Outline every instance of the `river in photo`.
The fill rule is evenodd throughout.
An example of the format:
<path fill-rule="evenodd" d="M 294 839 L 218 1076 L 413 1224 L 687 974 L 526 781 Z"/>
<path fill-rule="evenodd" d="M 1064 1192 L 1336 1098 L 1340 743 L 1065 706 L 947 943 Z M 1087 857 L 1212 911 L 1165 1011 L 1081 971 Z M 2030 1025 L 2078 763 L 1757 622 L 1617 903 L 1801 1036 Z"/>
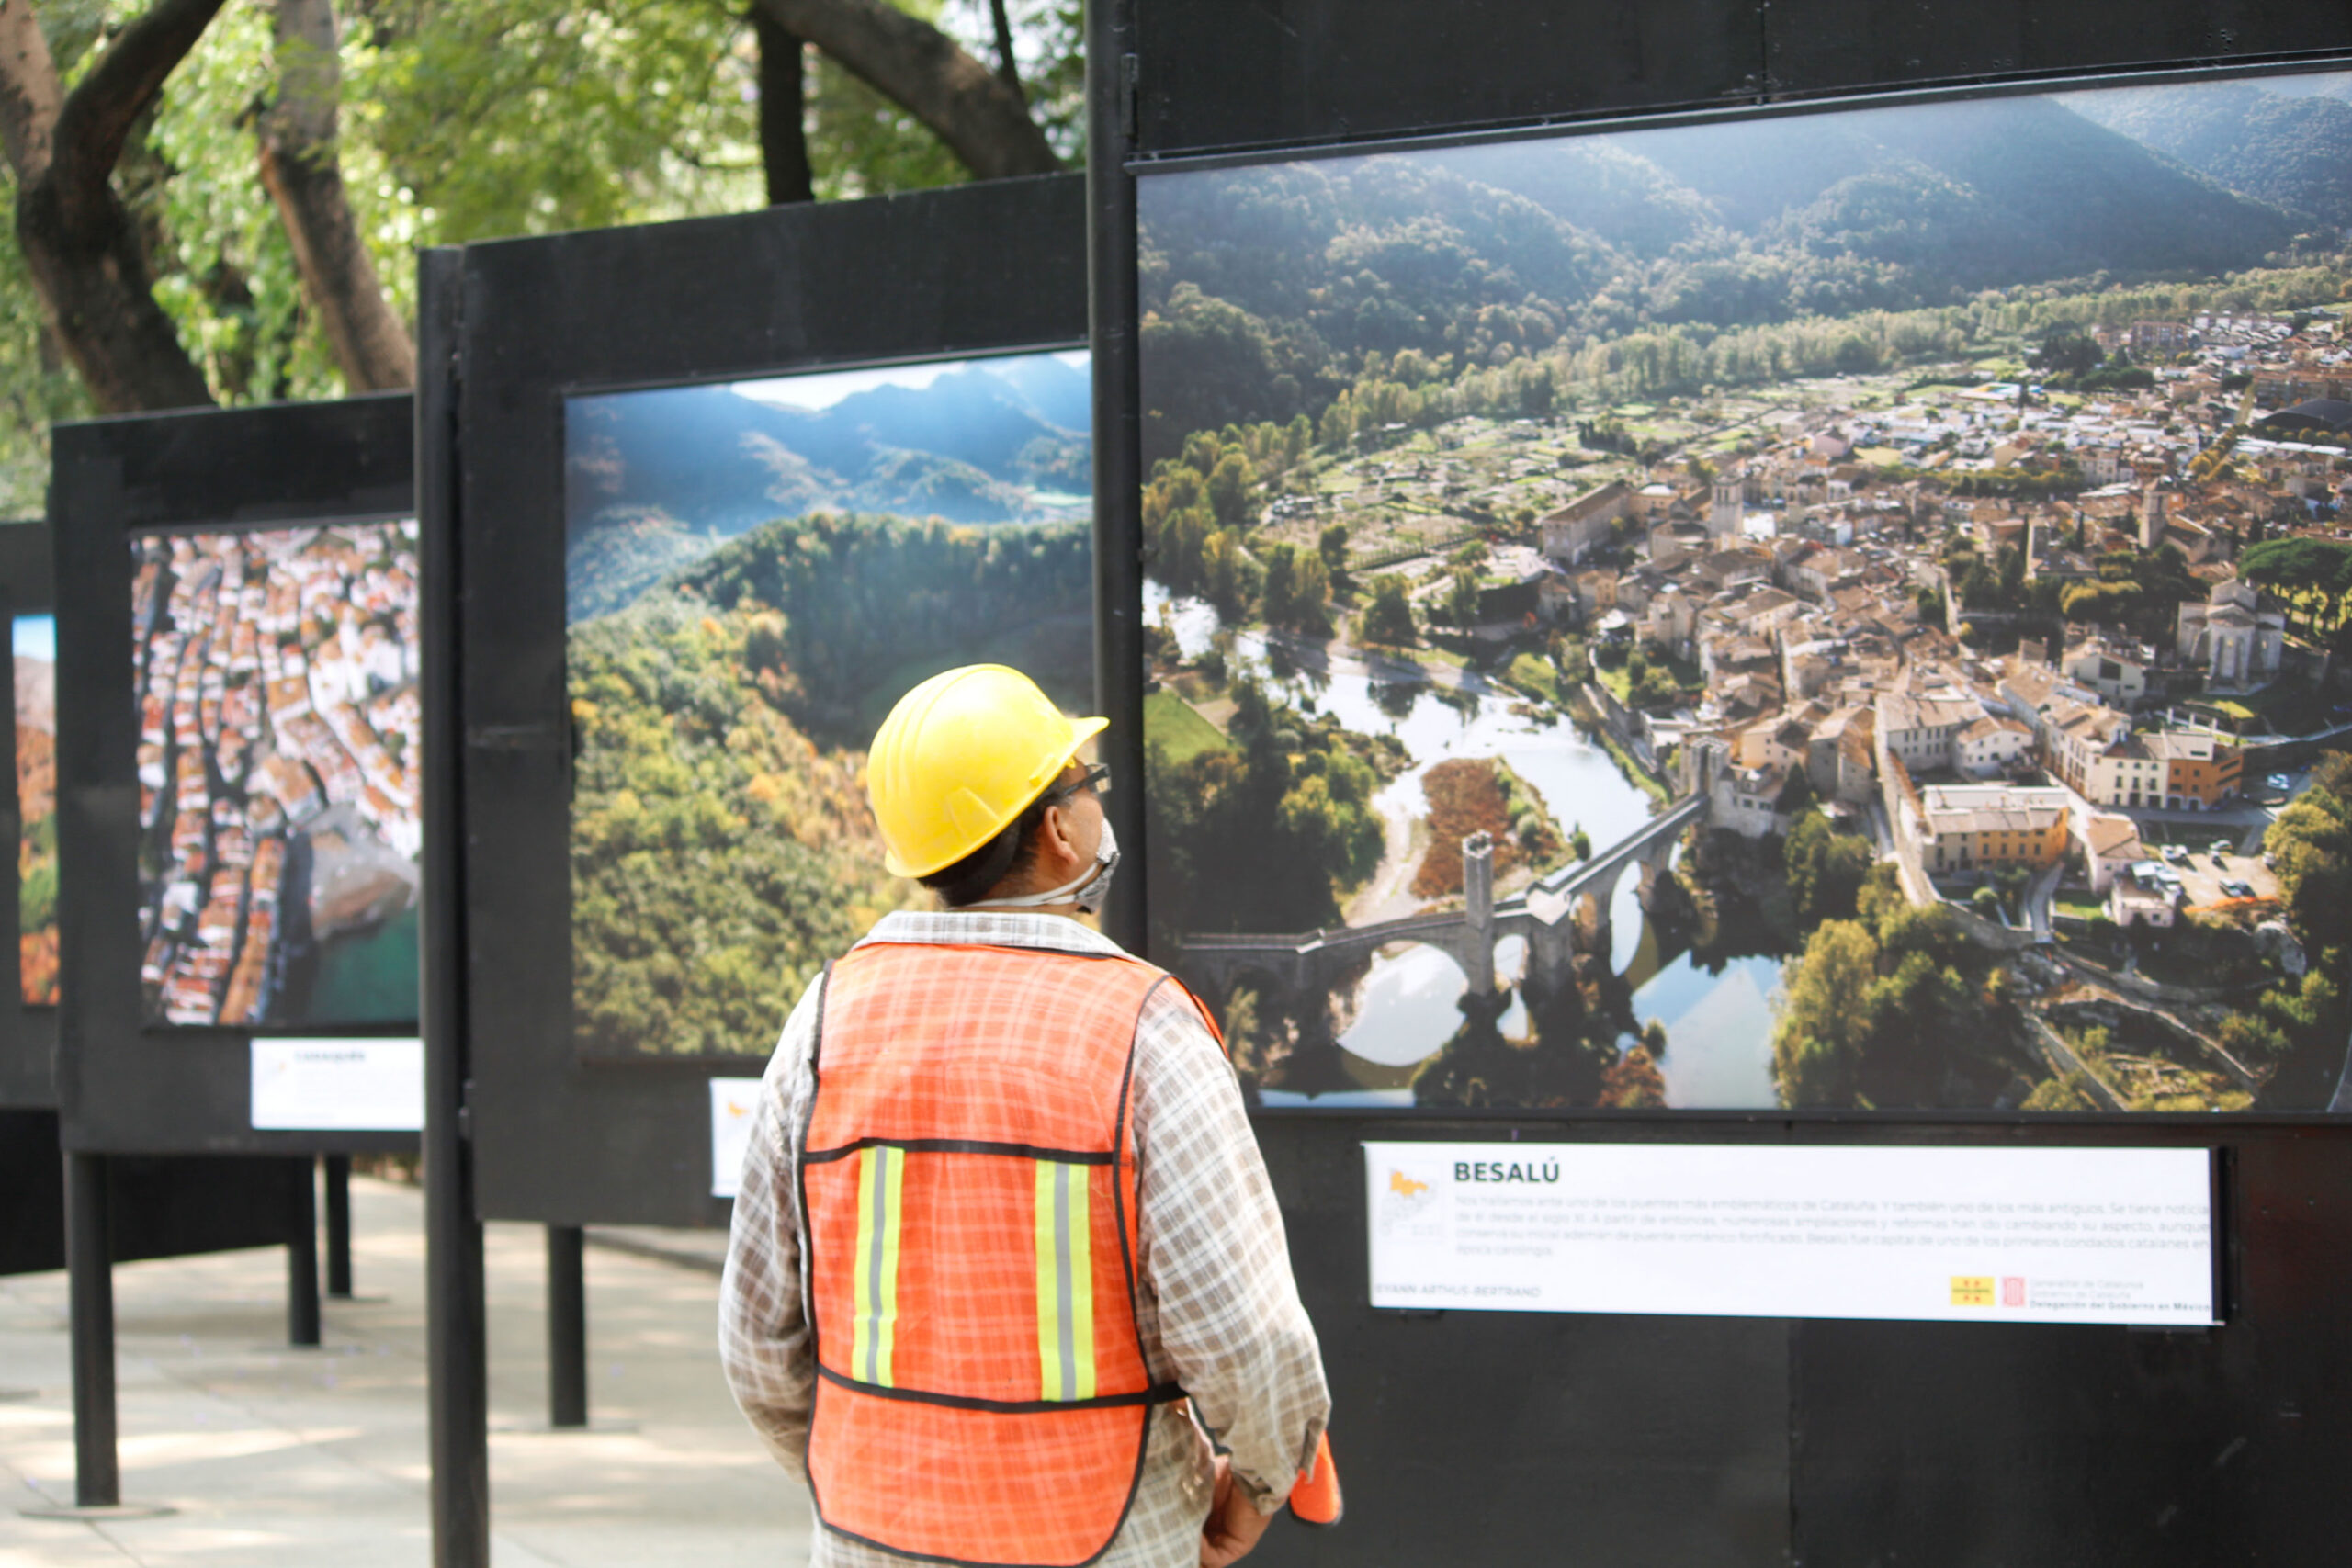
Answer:
<path fill-rule="evenodd" d="M 286 1022 L 317 1026 L 407 1022 L 418 1017 L 419 932 L 420 906 L 413 903 L 376 924 L 328 937 L 322 945 L 305 1016 Z"/>
<path fill-rule="evenodd" d="M 1668 1049 L 1658 1065 L 1670 1107 L 1702 1109 L 1776 1109 L 1780 1104 L 1771 1077 L 1772 995 L 1782 980 L 1783 959 L 1771 955 L 1745 955 L 1723 960 L 1720 972 L 1710 971 L 1686 951 L 1660 964 L 1655 931 L 1645 923 L 1631 967 L 1622 970 L 1632 987 L 1632 1007 L 1641 1023 L 1660 1022 L 1668 1032 Z"/>
<path fill-rule="evenodd" d="M 1640 829 L 1651 817 L 1649 796 L 1623 776 L 1611 755 L 1564 718 L 1548 723 L 1511 710 L 1526 704 L 1518 694 L 1464 671 L 1460 691 L 1442 693 L 1425 678 L 1406 683 L 1378 678 L 1358 666 L 1336 667 L 1305 644 L 1292 655 L 1258 630 L 1235 634 L 1230 659 L 1304 713 L 1334 715 L 1351 731 L 1397 736 L 1412 765 L 1374 796 L 1383 818 L 1410 824 L 1427 814 L 1421 777 L 1440 761 L 1498 757 L 1540 794 L 1564 837 L 1581 825 L 1598 853 Z M 1611 966 L 1629 978 L 1636 1017 L 1666 1024 L 1669 1047 L 1660 1065 L 1670 1105 L 1681 1108 L 1768 1108 L 1776 1104 L 1770 1077 L 1770 995 L 1780 982 L 1779 958 L 1734 958 L 1714 975 L 1682 954 L 1662 965 L 1639 898 L 1639 871 L 1630 868 L 1620 879 L 1611 906 Z M 1459 1026 L 1467 979 L 1449 955 L 1431 947 L 1397 943 L 1375 956 L 1345 1011 L 1352 1018 L 1339 1039 L 1355 1079 L 1388 1104 L 1417 1065 L 1442 1046 Z M 1214 607 L 1146 583 L 1145 615 L 1170 626 L 1188 661 L 1206 651 L 1220 625 Z M 1498 979 L 1515 985 L 1524 963 L 1524 939 L 1507 938 L 1496 945 Z M 1508 1038 L 1526 1034 L 1525 1006 L 1516 999 L 1499 1024 Z M 1304 1103 L 1304 1096 L 1268 1095 L 1268 1103 Z M 1384 905 L 1375 919 L 1411 912 Z"/>

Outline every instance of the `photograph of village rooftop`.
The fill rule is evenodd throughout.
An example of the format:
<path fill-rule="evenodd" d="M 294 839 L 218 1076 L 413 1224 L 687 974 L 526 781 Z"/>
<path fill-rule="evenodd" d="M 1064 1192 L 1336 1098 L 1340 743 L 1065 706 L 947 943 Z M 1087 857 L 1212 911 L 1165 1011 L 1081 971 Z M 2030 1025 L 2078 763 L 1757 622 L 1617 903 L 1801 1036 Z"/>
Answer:
<path fill-rule="evenodd" d="M 1153 950 L 1210 999 L 1261 1104 L 2155 1111 L 2347 1110 L 2345 976 L 2352 918 L 2352 75 L 2307 75 L 1907 107 L 1153 175 L 1140 186 Z"/>
<path fill-rule="evenodd" d="M 13 616 L 11 625 L 17 810 L 20 834 L 17 874 L 21 1000 L 28 1006 L 54 1006 L 58 999 L 57 857 L 55 798 L 54 711 L 55 623 L 51 615 Z"/>
<path fill-rule="evenodd" d="M 578 398 L 566 405 L 568 680 L 576 746 L 570 829 L 573 1041 L 583 1055 L 765 1055 L 804 985 L 891 908 L 936 907 L 932 894 L 887 874 L 865 792 L 865 749 L 892 703 L 924 678 L 963 663 L 995 660 L 1028 671 L 1067 712 L 1093 712 L 1091 389 L 1086 354 L 1018 355 Z"/>
<path fill-rule="evenodd" d="M 152 1024 L 330 1029 L 413 1022 L 417 1015 L 420 810 L 416 525 L 395 522 L 134 538 L 133 625 L 141 833 L 140 860 L 144 1017 Z"/>

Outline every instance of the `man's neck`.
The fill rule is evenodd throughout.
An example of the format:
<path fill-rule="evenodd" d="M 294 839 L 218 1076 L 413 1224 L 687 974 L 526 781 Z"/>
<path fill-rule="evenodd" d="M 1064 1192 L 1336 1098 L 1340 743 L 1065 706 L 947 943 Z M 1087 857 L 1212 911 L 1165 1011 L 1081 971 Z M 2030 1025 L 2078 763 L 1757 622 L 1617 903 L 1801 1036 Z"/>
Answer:
<path fill-rule="evenodd" d="M 987 897 L 971 905 L 957 907 L 943 907 L 946 912 L 988 915 L 1012 914 L 1057 916 L 1074 920 L 1080 919 L 1080 913 L 1074 899 L 1041 906 L 1028 906 L 1010 908 L 987 907 L 988 899 L 1023 896 L 1017 891 L 992 891 Z"/>

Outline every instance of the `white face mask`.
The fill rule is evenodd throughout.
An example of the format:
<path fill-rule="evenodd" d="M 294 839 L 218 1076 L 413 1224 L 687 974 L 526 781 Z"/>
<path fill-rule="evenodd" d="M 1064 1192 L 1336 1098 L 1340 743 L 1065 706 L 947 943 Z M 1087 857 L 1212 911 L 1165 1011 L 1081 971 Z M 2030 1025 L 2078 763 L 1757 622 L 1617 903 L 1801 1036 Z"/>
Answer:
<path fill-rule="evenodd" d="M 1099 913 L 1107 897 L 1120 855 L 1112 824 L 1105 818 L 1102 822 L 1093 865 L 1078 878 L 1059 887 L 1037 894 L 992 899 L 964 906 L 967 909 L 996 908 L 1016 909 L 1048 906 L 1069 900 L 1082 913 L 1091 915 Z"/>

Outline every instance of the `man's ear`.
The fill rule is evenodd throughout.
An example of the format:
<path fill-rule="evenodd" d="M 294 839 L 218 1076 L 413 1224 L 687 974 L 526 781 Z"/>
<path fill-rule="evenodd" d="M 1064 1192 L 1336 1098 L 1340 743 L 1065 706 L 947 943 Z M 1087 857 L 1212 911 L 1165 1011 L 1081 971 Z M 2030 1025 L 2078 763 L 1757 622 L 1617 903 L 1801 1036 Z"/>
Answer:
<path fill-rule="evenodd" d="M 1047 808 L 1041 821 L 1036 840 L 1035 856 L 1041 871 L 1050 871 L 1055 874 L 1040 876 L 1041 886 L 1051 886 L 1068 879 L 1069 872 L 1080 863 L 1081 857 L 1069 832 L 1070 818 L 1066 805 L 1056 805 Z"/>

